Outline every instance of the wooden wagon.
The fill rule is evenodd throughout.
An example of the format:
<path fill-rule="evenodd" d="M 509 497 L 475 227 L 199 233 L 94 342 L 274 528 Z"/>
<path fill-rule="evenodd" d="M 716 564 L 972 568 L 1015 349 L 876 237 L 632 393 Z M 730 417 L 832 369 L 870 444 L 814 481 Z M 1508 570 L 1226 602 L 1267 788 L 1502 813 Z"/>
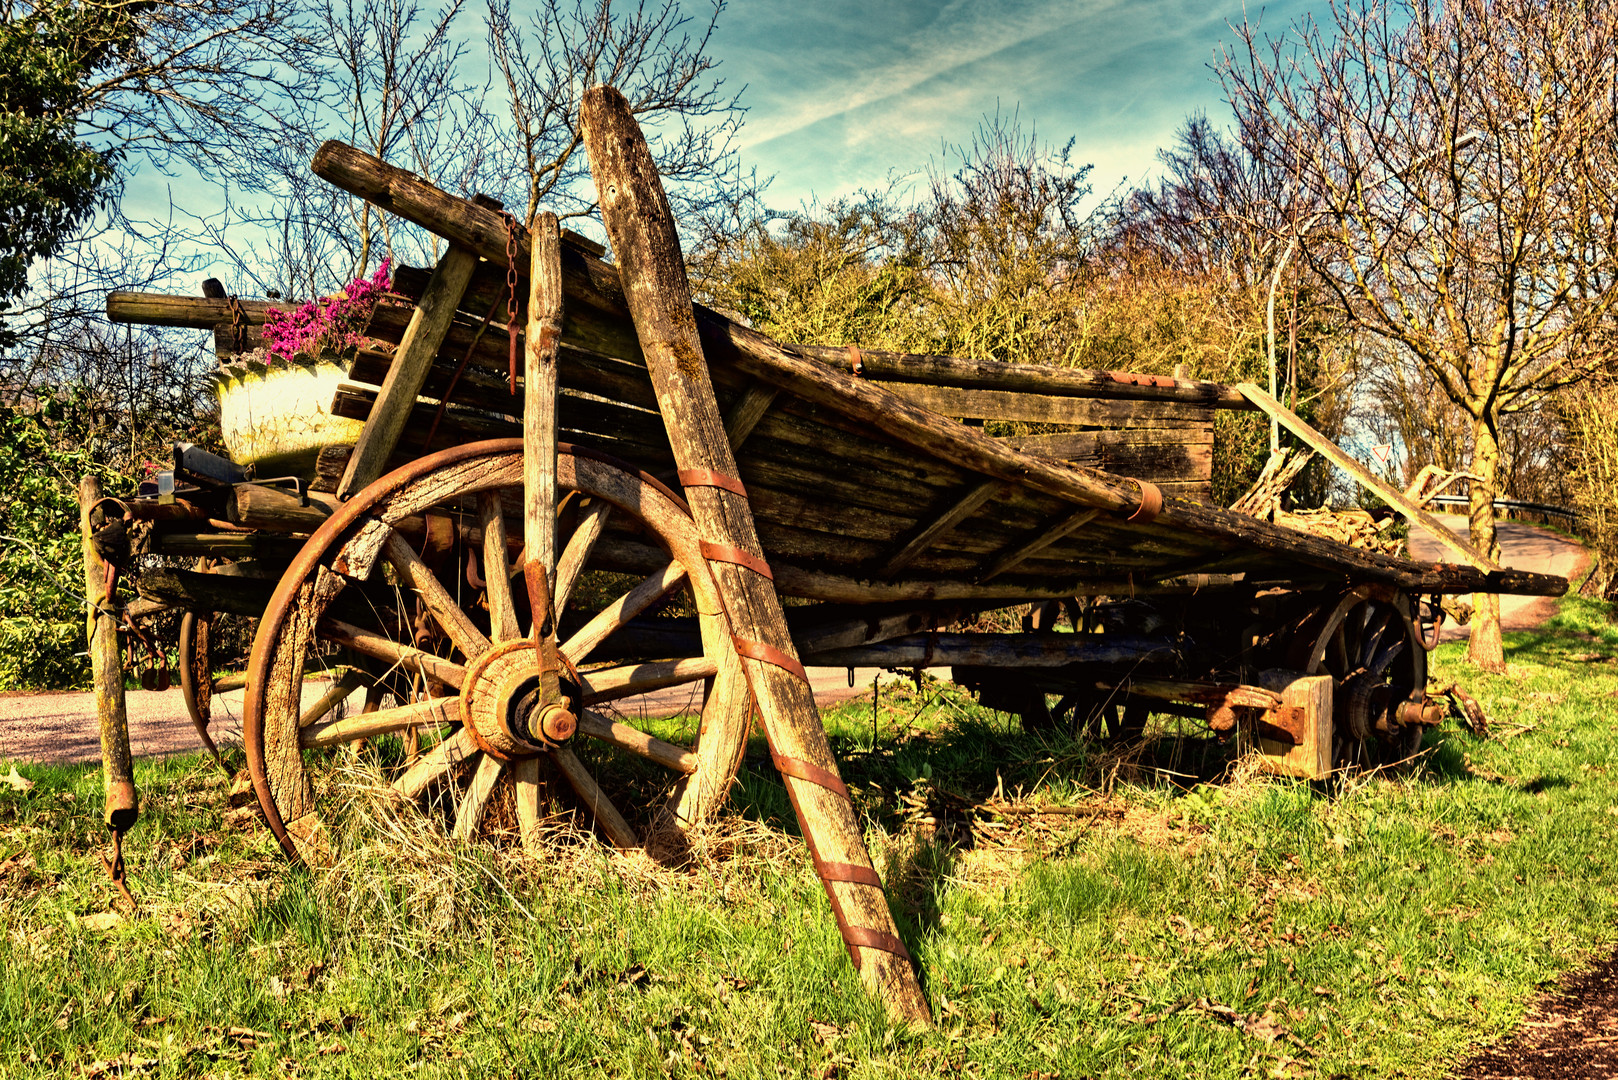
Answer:
<path fill-rule="evenodd" d="M 1356 549 L 1208 505 L 1214 411 L 1263 406 L 1302 425 L 1256 391 L 1178 379 L 781 344 L 690 301 L 671 219 L 647 149 L 620 96 L 603 87 L 589 94 L 584 130 L 615 259 L 542 214 L 532 234 L 483 199 L 463 200 L 342 144 L 326 144 L 312 164 L 319 176 L 443 237 L 448 250 L 433 271 L 399 270 L 393 288 L 409 302 L 378 308 L 368 333 L 397 347 L 360 352 L 334 396 L 332 411 L 364 422 L 356 445 L 320 451 L 307 482 L 247 479 L 194 448 L 176 451 L 176 489 L 116 507 L 127 519 L 152 521 L 146 551 L 221 560 L 224 569 L 150 571 L 129 610 L 186 609 L 181 683 L 202 724 L 210 682 L 204 627 L 214 612 L 262 616 L 246 678 L 245 747 L 260 808 L 290 856 L 320 859 L 324 841 L 316 772 L 332 746 L 394 734 L 413 744 L 393 783 L 409 798 L 452 795 L 455 831 L 472 833 L 498 780 L 512 777 L 521 824 L 531 826 L 543 775 L 564 778 L 613 844 L 635 846 L 645 828 L 679 828 L 710 814 L 725 800 L 755 718 L 762 724 L 850 953 L 868 983 L 902 1016 L 927 1013 L 812 702 L 801 664 L 953 669 L 955 678 L 1030 725 L 1092 722 L 1126 735 L 1152 711 L 1197 716 L 1219 734 L 1240 734 L 1279 771 L 1319 779 L 1341 765 L 1406 758 L 1440 712 L 1427 696 L 1422 598 L 1470 591 L 1560 594 L 1563 579 L 1498 569 L 1454 539 L 1467 564 L 1424 564 Z M 86 558 L 109 758 L 109 825 L 133 822 L 116 645 L 98 535 L 112 506 L 85 491 Z M 239 350 L 267 304 L 115 293 L 108 306 L 114 320 L 209 327 Z M 687 743 L 661 740 L 612 715 L 612 703 L 654 688 L 691 685 L 701 718 Z M 984 609 L 1094 597 L 1080 632 L 960 633 L 948 629 Z M 652 761 L 670 773 L 669 798 L 655 807 L 616 806 L 598 778 L 613 762 L 580 743 Z M 300 695 L 306 670 L 341 663 L 339 687 L 310 708 Z M 507 276 L 529 281 L 506 333 Z M 367 709 L 345 716 L 334 705 L 363 686 Z"/>

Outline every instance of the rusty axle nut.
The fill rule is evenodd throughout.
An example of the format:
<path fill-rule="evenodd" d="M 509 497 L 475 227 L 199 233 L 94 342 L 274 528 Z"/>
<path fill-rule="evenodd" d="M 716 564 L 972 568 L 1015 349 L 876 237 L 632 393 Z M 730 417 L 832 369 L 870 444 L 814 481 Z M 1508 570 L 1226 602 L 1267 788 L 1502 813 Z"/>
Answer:
<path fill-rule="evenodd" d="M 550 704 L 543 707 L 537 728 L 547 741 L 554 744 L 561 744 L 572 738 L 577 729 L 577 720 L 574 714 L 562 705 Z"/>

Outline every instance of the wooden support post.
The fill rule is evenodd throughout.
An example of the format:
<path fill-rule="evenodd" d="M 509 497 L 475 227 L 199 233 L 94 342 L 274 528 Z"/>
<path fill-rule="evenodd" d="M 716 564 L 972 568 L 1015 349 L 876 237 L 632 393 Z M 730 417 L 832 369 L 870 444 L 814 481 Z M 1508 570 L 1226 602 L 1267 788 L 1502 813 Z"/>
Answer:
<path fill-rule="evenodd" d="M 730 413 L 725 419 L 725 429 L 732 448 L 737 449 L 762 419 L 780 392 L 778 388 L 764 384 L 753 384 L 733 406 Z"/>
<path fill-rule="evenodd" d="M 338 487 L 338 497 L 347 500 L 382 475 L 416 403 L 418 393 L 450 327 L 455 312 L 479 258 L 466 248 L 452 245 L 438 265 L 416 309 Z"/>
<path fill-rule="evenodd" d="M 766 565 L 746 496 L 737 489 L 736 466 L 700 343 L 675 225 L 649 149 L 622 93 L 601 85 L 586 92 L 581 113 L 581 128 L 627 300 L 686 489 L 772 749 L 845 941 L 866 985 L 879 995 L 897 1017 L 917 1025 L 930 1022 L 928 1008 L 864 843 L 859 820 L 841 780 Z"/>
<path fill-rule="evenodd" d="M 555 547 L 557 408 L 558 379 L 556 354 L 561 332 L 563 296 L 560 272 L 558 218 L 548 211 L 539 215 L 529 239 L 532 251 L 529 280 L 530 293 L 525 341 L 524 431 L 524 540 L 528 565 L 544 568 L 547 583 L 554 580 L 557 559 Z"/>
<path fill-rule="evenodd" d="M 138 798 L 133 776 L 115 600 L 109 591 L 108 567 L 96 545 L 96 524 L 92 513 L 102 497 L 98 479 L 88 475 L 80 481 L 78 493 L 87 600 L 87 637 L 101 738 L 105 796 L 104 821 L 109 828 L 122 835 L 138 821 Z"/>
<path fill-rule="evenodd" d="M 1410 522 L 1428 530 L 1442 544 L 1460 556 L 1465 563 L 1486 573 L 1502 570 L 1499 565 L 1418 506 L 1402 492 L 1376 477 L 1359 462 L 1345 453 L 1329 440 L 1254 384 L 1244 382 L 1236 387 L 1239 391 L 1308 446 L 1321 454 L 1359 483 L 1371 490 L 1406 517 Z"/>

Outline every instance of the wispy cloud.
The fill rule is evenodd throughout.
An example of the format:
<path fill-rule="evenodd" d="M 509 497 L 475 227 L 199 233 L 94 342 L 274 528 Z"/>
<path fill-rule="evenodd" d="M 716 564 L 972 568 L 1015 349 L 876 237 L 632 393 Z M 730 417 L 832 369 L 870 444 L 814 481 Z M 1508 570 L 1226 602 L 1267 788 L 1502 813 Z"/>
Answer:
<path fill-rule="evenodd" d="M 727 9 L 716 48 L 731 79 L 748 82 L 749 119 L 742 132 L 744 156 L 776 179 L 771 201 L 786 206 L 815 193 L 827 198 L 925 166 L 944 146 L 962 143 L 986 113 L 1015 111 L 1048 142 L 1077 137 L 1076 160 L 1094 163 L 1098 191 L 1146 174 L 1186 113 L 1199 109 L 1220 112 L 1218 89 L 1207 66 L 1220 42 L 1231 39 L 1226 20 L 1241 21 L 1243 0 L 867 0 L 746 0 Z M 1264 18 L 1278 29 L 1315 0 L 1280 0 Z"/>

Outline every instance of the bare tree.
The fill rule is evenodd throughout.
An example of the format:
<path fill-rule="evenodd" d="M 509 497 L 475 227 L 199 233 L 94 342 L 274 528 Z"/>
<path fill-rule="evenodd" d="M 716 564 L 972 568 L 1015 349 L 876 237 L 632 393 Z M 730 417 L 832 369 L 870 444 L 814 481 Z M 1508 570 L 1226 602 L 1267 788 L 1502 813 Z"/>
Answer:
<path fill-rule="evenodd" d="M 518 216 L 529 224 L 541 206 L 565 218 L 590 216 L 595 205 L 579 130 L 579 107 L 584 91 L 603 82 L 620 88 L 651 141 L 660 172 L 676 204 L 677 216 L 704 210 L 754 182 L 741 172 L 734 156 L 734 139 L 744 116 L 739 91 L 728 92 L 708 48 L 724 3 L 715 0 L 703 22 L 685 16 L 676 0 L 644 0 L 615 9 L 611 0 L 542 0 L 524 20 L 507 0 L 490 0 L 485 21 L 489 51 L 505 85 L 510 121 L 498 126 L 494 163 L 509 204 L 525 207 Z"/>
<path fill-rule="evenodd" d="M 1610 364 L 1615 351 L 1614 316 L 1618 303 L 1618 217 L 1611 209 L 1618 178 L 1615 114 L 1618 103 L 1618 4 L 1610 0 L 1376 0 L 1333 4 L 1329 32 L 1306 20 L 1284 38 L 1266 40 L 1252 24 L 1240 28 L 1244 47 L 1225 58 L 1220 73 L 1245 145 L 1260 160 L 1288 172 L 1315 211 L 1302 245 L 1306 257 L 1352 325 L 1402 348 L 1470 419 L 1471 531 L 1476 546 L 1497 553 L 1492 502 L 1500 490 L 1502 417 L 1535 407 L 1549 395 Z M 1503 667 L 1497 597 L 1480 597 L 1470 647 L 1472 661 L 1494 671 Z"/>

